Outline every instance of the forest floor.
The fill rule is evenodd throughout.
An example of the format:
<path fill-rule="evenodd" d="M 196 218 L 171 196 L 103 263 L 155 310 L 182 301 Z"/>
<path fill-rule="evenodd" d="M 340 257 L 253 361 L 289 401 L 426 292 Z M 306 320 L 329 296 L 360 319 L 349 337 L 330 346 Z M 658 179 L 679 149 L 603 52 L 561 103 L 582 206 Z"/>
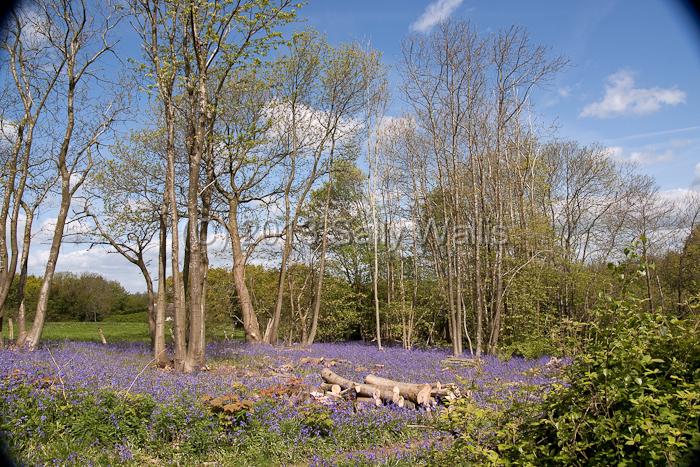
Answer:
<path fill-rule="evenodd" d="M 347 378 L 360 381 L 369 373 L 401 381 L 455 383 L 464 394 L 479 402 L 537 399 L 557 380 L 558 369 L 548 364 L 549 358 L 530 360 L 519 358 L 502 361 L 490 356 L 479 359 L 464 359 L 455 365 L 446 350 L 409 350 L 390 348 L 380 351 L 373 346 L 359 343 L 317 344 L 307 348 L 249 345 L 239 341 L 213 342 L 207 349 L 208 371 L 187 375 L 152 366 L 149 346 L 136 342 L 124 342 L 105 345 L 87 342 L 64 341 L 51 343 L 32 353 L 0 349 L 0 407 L 8 408 L 15 418 L 33 416 L 12 407 L 20 387 L 31 386 L 30 394 L 48 406 L 63 395 L 64 402 L 73 400 L 72 394 L 107 392 L 125 397 L 145 396 L 174 412 L 180 410 L 187 421 L 181 429 L 194 437 L 194 420 L 218 420 L 215 438 L 219 440 L 213 447 L 202 448 L 194 455 L 175 434 L 165 438 L 180 446 L 167 454 L 129 437 L 131 433 L 120 427 L 123 438 L 88 448 L 72 447 L 70 451 L 75 460 L 87 455 L 96 462 L 147 464 L 151 463 L 216 462 L 220 465 L 259 465 L 263 464 L 308 465 L 348 465 L 386 463 L 392 465 L 410 465 L 431 449 L 443 449 L 451 444 L 452 434 L 432 428 L 439 411 L 410 410 L 391 406 L 358 408 L 351 403 L 343 402 L 316 410 L 319 403 L 309 399 L 309 392 L 321 384 L 320 370 L 326 367 Z M 6 419 L 3 426 L 7 436 L 35 440 L 14 445 L 20 456 L 29 451 L 37 453 L 46 430 L 38 421 L 34 433 L 31 424 Z M 201 403 L 220 396 L 232 397 L 244 407 L 233 416 L 225 410 L 212 419 L 211 406 Z M 50 456 L 64 465 L 66 449 L 43 447 L 45 454 L 30 454 L 26 461 L 43 463 Z M 150 412 L 148 429 L 153 431 L 147 439 L 162 436 L 156 431 L 155 415 Z"/>

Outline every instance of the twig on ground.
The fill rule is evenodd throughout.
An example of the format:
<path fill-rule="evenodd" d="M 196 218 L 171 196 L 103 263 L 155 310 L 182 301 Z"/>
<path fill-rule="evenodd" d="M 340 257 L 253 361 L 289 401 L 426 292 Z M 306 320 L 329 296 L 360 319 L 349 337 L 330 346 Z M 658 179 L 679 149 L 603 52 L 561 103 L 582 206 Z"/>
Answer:
<path fill-rule="evenodd" d="M 63 379 L 61 375 L 61 369 L 54 357 L 52 352 L 51 351 L 50 347 L 47 346 L 47 349 L 53 362 L 57 369 L 57 373 L 61 386 L 63 398 L 67 401 L 67 397 L 65 391 L 65 385 Z"/>
<path fill-rule="evenodd" d="M 130 390 L 138 379 L 143 373 L 146 369 L 149 366 L 154 362 L 155 362 L 160 355 L 164 352 L 165 352 L 165 349 L 164 349 L 160 352 L 151 360 L 145 365 L 132 381 L 130 385 L 126 391 L 124 395 L 124 399 L 129 394 Z"/>

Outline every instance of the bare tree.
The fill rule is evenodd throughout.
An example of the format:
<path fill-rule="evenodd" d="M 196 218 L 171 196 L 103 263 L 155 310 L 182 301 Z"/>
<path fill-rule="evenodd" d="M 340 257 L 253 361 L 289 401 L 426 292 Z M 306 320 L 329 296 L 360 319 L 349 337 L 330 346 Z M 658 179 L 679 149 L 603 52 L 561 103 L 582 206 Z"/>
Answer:
<path fill-rule="evenodd" d="M 33 324 L 23 345 L 32 350 L 38 345 L 46 316 L 50 287 L 54 275 L 72 200 L 86 179 L 94 164 L 94 158 L 100 140 L 111 126 L 120 107 L 119 99 L 104 103 L 93 100 L 88 103 L 87 88 L 92 84 L 98 83 L 100 79 L 96 73 L 98 61 L 114 49 L 109 36 L 119 20 L 110 5 L 97 12 L 88 11 L 85 0 L 70 3 L 58 0 L 38 1 L 39 14 L 44 27 L 37 31 L 47 43 L 47 47 L 59 57 L 60 63 L 65 63 L 59 84 L 64 101 L 60 105 L 61 114 L 59 118 L 65 123 L 63 134 L 51 159 L 60 175 L 60 203 Z"/>
<path fill-rule="evenodd" d="M 25 213 L 34 213 L 24 199 L 27 188 L 41 162 L 33 150 L 35 145 L 34 134 L 47 106 L 54 94 L 54 89 L 64 69 L 66 58 L 54 52 L 43 36 L 33 32 L 47 29 L 47 24 L 38 11 L 31 6 L 12 13 L 10 22 L 2 38 L 2 46 L 7 55 L 7 70 L 9 74 L 3 82 L 7 87 L 4 92 L 17 97 L 5 103 L 0 120 L 2 143 L 8 146 L 8 157 L 3 159 L 2 181 L 3 193 L 0 209 L 0 330 L 2 326 L 4 305 L 16 272 L 19 256 L 28 255 L 29 242 L 24 242 L 20 253 L 18 241 L 18 228 L 20 212 L 26 206 Z M 24 340 L 23 320 L 20 324 L 20 342 Z M 26 225 L 32 223 L 29 218 L 25 223 L 25 241 L 32 232 L 27 233 Z"/>
<path fill-rule="evenodd" d="M 289 144 L 288 173 L 283 193 L 285 227 L 276 303 L 272 320 L 265 341 L 276 344 L 283 302 L 287 263 L 291 253 L 301 214 L 312 188 L 324 173 L 332 169 L 332 163 L 335 153 L 345 140 L 352 140 L 360 129 L 356 120 L 366 105 L 366 94 L 383 79 L 383 71 L 376 52 L 353 45 L 332 49 L 315 34 L 311 33 L 296 38 L 288 58 L 281 61 L 282 87 L 279 102 L 284 106 L 281 110 L 283 117 L 283 132 Z M 323 280 L 323 273 L 318 273 L 310 336 L 315 338 Z M 319 259 L 319 267 L 324 271 L 327 240 Z M 327 235 L 328 223 L 328 218 L 324 223 L 322 236 Z"/>

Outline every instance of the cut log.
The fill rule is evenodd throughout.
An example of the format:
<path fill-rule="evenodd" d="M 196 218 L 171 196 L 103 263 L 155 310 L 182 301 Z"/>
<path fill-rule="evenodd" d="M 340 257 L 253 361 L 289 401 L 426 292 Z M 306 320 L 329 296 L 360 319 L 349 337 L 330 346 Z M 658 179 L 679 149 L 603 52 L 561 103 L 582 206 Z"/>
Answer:
<path fill-rule="evenodd" d="M 338 384 L 342 388 L 347 388 L 355 386 L 358 386 L 358 383 L 338 375 L 331 370 L 327 368 L 323 368 L 321 372 L 321 376 L 326 383 L 334 384 Z"/>
<path fill-rule="evenodd" d="M 419 405 L 425 406 L 429 405 L 431 398 L 431 386 L 426 384 L 416 395 L 416 400 L 415 402 Z"/>
<path fill-rule="evenodd" d="M 342 389 L 354 388 L 359 396 L 371 397 L 375 397 L 375 395 L 384 402 L 394 402 L 398 401 L 399 394 L 391 387 L 380 386 L 357 383 L 347 379 L 335 373 L 328 368 L 324 368 L 321 373 L 322 378 L 328 383 L 339 385 Z"/>
<path fill-rule="evenodd" d="M 345 389 L 341 391 L 340 395 L 346 400 L 350 400 L 351 401 L 356 399 L 357 397 L 357 392 L 354 387 L 346 389 Z"/>
<path fill-rule="evenodd" d="M 337 384 L 333 384 L 331 387 L 331 392 L 336 395 L 340 395 L 341 391 L 342 391 L 341 387 Z"/>
<path fill-rule="evenodd" d="M 400 399 L 404 399 L 403 396 L 401 396 L 399 388 L 397 386 L 393 386 L 392 389 L 393 396 L 391 400 L 398 404 L 399 400 Z"/>
<path fill-rule="evenodd" d="M 371 397 L 370 397 L 361 396 L 357 397 L 356 402 L 362 404 L 366 404 L 377 405 L 377 406 L 381 405 L 381 401 L 379 401 Z"/>
<path fill-rule="evenodd" d="M 401 396 L 418 404 L 424 404 L 428 402 L 431 394 L 431 386 L 428 384 L 419 384 L 396 381 L 370 374 L 364 378 L 365 383 L 374 385 L 398 388 Z"/>

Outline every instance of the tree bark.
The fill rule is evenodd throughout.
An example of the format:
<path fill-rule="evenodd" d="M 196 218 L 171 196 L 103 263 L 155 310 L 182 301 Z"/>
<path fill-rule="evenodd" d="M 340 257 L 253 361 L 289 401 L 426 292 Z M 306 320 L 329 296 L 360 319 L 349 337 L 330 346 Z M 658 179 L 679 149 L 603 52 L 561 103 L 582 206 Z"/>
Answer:
<path fill-rule="evenodd" d="M 325 273 L 325 267 L 328 242 L 328 225 L 329 211 L 333 180 L 332 173 L 333 170 L 332 165 L 333 164 L 332 157 L 334 141 L 331 148 L 331 155 L 329 159 L 329 164 L 328 171 L 329 175 L 324 206 L 322 241 L 319 263 L 319 269 L 314 298 L 312 316 L 312 321 L 310 330 L 308 336 L 305 340 L 306 345 L 313 345 L 317 331 L 320 310 L 322 297 L 322 290 Z"/>
<path fill-rule="evenodd" d="M 233 197 L 229 200 L 228 229 L 231 244 L 233 265 L 232 266 L 232 273 L 238 299 L 241 310 L 246 338 L 246 341 L 252 343 L 258 343 L 262 341 L 259 324 L 252 302 L 250 294 L 245 278 L 246 257 L 242 250 L 241 241 L 239 233 L 238 218 L 238 201 Z"/>
<path fill-rule="evenodd" d="M 167 302 L 166 289 L 167 241 L 167 200 L 164 199 L 161 207 L 159 219 L 159 243 L 158 266 L 158 284 L 157 297 L 155 305 L 155 325 L 153 337 L 153 346 L 154 358 L 158 366 L 165 366 L 168 361 L 168 357 L 165 342 L 165 318 Z"/>

